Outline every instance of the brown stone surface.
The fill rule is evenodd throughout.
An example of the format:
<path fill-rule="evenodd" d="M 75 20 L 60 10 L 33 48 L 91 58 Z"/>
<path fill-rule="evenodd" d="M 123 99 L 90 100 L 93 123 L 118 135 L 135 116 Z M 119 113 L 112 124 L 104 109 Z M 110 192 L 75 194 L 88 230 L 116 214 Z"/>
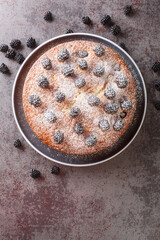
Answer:
<path fill-rule="evenodd" d="M 108 162 L 94 167 L 84 168 L 61 167 L 61 173 L 58 177 L 50 174 L 53 163 L 36 153 L 22 138 L 17 128 L 12 114 L 11 95 L 14 78 L 19 67 L 17 63 L 7 59 L 0 52 L 0 62 L 6 63 L 11 71 L 11 76 L 0 75 L 0 108 L 1 112 L 0 123 L 0 134 L 1 138 L 0 149 L 0 240 L 14 239 L 19 240 L 107 240 L 160 240 L 160 218 L 159 214 L 160 208 L 160 180 L 159 143 L 160 139 L 159 114 L 153 106 L 153 101 L 160 99 L 160 94 L 154 90 L 153 82 L 160 77 L 150 70 L 153 61 L 158 59 L 160 52 L 159 48 L 160 36 L 159 32 L 160 20 L 160 9 L 159 0 L 150 1 L 146 0 L 141 1 L 137 0 L 132 1 L 134 12 L 133 16 L 127 18 L 123 13 L 122 9 L 126 1 L 67 0 L 52 1 L 20 0 L 0 0 L 0 42 L 9 43 L 12 38 L 19 38 L 25 46 L 26 39 L 30 36 L 35 37 L 39 44 L 50 38 L 64 33 L 68 27 L 75 32 L 86 32 L 98 34 L 108 38 L 118 43 L 125 42 L 130 54 L 138 65 L 144 77 L 148 91 L 148 106 L 147 115 L 141 131 L 130 147 L 119 156 Z M 121 26 L 123 34 L 119 37 L 112 36 L 108 28 L 103 26 L 99 23 L 101 16 L 106 13 L 110 14 L 113 20 Z M 31 179 L 29 175 L 30 168 L 35 168 L 40 170 L 42 174 L 42 179 Z M 43 21 L 43 13 L 47 10 L 52 10 L 55 20 L 51 23 Z M 94 25 L 90 27 L 83 25 L 80 20 L 83 15 L 89 15 Z M 23 149 L 15 149 L 12 144 L 16 138 L 21 138 L 23 145 Z M 26 57 L 31 50 L 24 46 L 22 52 Z"/>

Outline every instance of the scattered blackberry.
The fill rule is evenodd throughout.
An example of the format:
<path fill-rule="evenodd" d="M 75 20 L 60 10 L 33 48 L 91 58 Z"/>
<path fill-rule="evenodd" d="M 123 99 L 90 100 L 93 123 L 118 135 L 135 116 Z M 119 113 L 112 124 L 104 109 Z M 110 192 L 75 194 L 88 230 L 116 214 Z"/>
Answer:
<path fill-rule="evenodd" d="M 128 84 L 128 82 L 125 76 L 121 75 L 119 75 L 115 78 L 117 79 L 115 80 L 119 88 L 125 88 Z"/>
<path fill-rule="evenodd" d="M 65 33 L 67 34 L 72 33 L 73 33 L 73 30 L 69 29 L 67 29 Z"/>
<path fill-rule="evenodd" d="M 57 175 L 60 173 L 60 168 L 57 166 L 53 166 L 51 170 L 51 173 Z"/>
<path fill-rule="evenodd" d="M 155 73 L 156 72 L 160 71 L 160 62 L 156 62 L 152 65 L 152 69 Z"/>
<path fill-rule="evenodd" d="M 132 6 L 131 5 L 128 5 L 124 6 L 123 10 L 125 15 L 129 15 L 132 11 Z"/>
<path fill-rule="evenodd" d="M 83 124 L 77 123 L 74 128 L 74 130 L 78 135 L 79 133 L 79 135 L 84 133 L 84 127 L 81 125 Z"/>
<path fill-rule="evenodd" d="M 106 90 L 104 90 L 104 95 L 109 99 L 113 99 L 116 95 L 115 91 L 110 87 Z"/>
<path fill-rule="evenodd" d="M 52 64 L 50 59 L 49 58 L 45 58 L 41 60 L 41 65 L 42 63 L 43 68 L 48 70 L 52 68 Z"/>
<path fill-rule="evenodd" d="M 14 147 L 16 148 L 20 148 L 22 145 L 20 140 L 18 138 L 14 143 Z"/>
<path fill-rule="evenodd" d="M 120 102 L 121 108 L 125 111 L 126 111 L 131 109 L 133 104 L 132 103 L 131 101 L 125 98 L 123 100 L 122 98 Z"/>
<path fill-rule="evenodd" d="M 74 71 L 72 67 L 68 64 L 63 64 L 62 68 L 62 72 L 66 77 L 70 76 L 74 74 Z"/>
<path fill-rule="evenodd" d="M 111 28 L 111 30 L 112 34 L 116 36 L 117 35 L 121 32 L 121 30 L 120 26 L 116 25 L 113 25 Z"/>
<path fill-rule="evenodd" d="M 75 106 L 75 107 L 72 108 L 70 113 L 70 117 L 73 118 L 77 117 L 80 113 L 81 112 L 79 108 Z"/>
<path fill-rule="evenodd" d="M 114 124 L 113 126 L 114 130 L 119 131 L 124 127 L 124 124 L 121 119 L 118 119 Z"/>
<path fill-rule="evenodd" d="M 85 142 L 87 146 L 91 147 L 95 145 L 97 142 L 97 138 L 95 136 L 91 135 L 87 137 Z"/>
<path fill-rule="evenodd" d="M 40 86 L 42 88 L 47 88 L 49 86 L 49 82 L 46 77 L 45 78 L 42 74 L 41 76 L 39 76 L 38 80 L 38 84 L 37 82 L 38 86 Z"/>
<path fill-rule="evenodd" d="M 80 77 L 76 79 L 75 82 L 75 86 L 79 88 L 83 87 L 86 83 L 85 79 L 81 77 Z"/>
<path fill-rule="evenodd" d="M 160 111 L 160 101 L 156 101 L 155 103 L 154 101 L 154 106 L 156 109 L 156 110 Z"/>
<path fill-rule="evenodd" d="M 106 25 L 110 23 L 111 21 L 111 17 L 108 15 L 104 15 L 101 20 L 101 24 L 104 25 Z"/>
<path fill-rule="evenodd" d="M 101 56 L 105 53 L 105 49 L 100 45 L 97 45 L 94 49 L 95 54 L 100 57 Z"/>
<path fill-rule="evenodd" d="M 97 66 L 93 69 L 93 73 L 97 76 L 99 77 L 103 75 L 104 73 L 104 66 L 103 65 L 99 65 Z"/>
<path fill-rule="evenodd" d="M 41 105 L 41 101 L 39 97 L 36 95 L 30 95 L 28 100 L 30 104 L 34 106 L 35 107 L 37 107 Z"/>
<path fill-rule="evenodd" d="M 53 138 L 56 143 L 59 144 L 63 141 L 64 137 L 64 135 L 62 131 L 58 130 L 58 132 L 57 130 Z"/>
<path fill-rule="evenodd" d="M 80 58 L 84 58 L 88 56 L 88 52 L 85 50 L 79 50 L 77 54 L 78 57 Z"/>
<path fill-rule="evenodd" d="M 82 16 L 82 21 L 84 24 L 89 25 L 91 24 L 91 20 L 88 16 L 84 16 L 83 18 Z"/>
<path fill-rule="evenodd" d="M 102 131 L 107 131 L 110 127 L 110 125 L 107 119 L 102 119 L 104 120 L 99 121 L 99 126 Z"/>
<path fill-rule="evenodd" d="M 28 48 L 32 48 L 36 47 L 36 42 L 34 38 L 30 37 L 26 42 L 26 44 Z"/>
<path fill-rule="evenodd" d="M 80 59 L 82 60 L 79 60 L 78 64 L 81 69 L 83 70 L 87 69 L 88 65 L 87 66 L 87 61 L 84 59 Z"/>
<path fill-rule="evenodd" d="M 127 113 L 125 112 L 121 112 L 120 114 L 120 118 L 122 118 L 122 119 L 126 117 Z"/>
<path fill-rule="evenodd" d="M 100 104 L 100 100 L 97 96 L 91 95 L 88 100 L 89 105 L 94 106 L 98 106 Z"/>
<path fill-rule="evenodd" d="M 128 51 L 128 50 L 126 46 L 122 41 L 119 45 L 120 47 L 126 51 Z"/>
<path fill-rule="evenodd" d="M 62 61 L 63 62 L 67 59 L 69 58 L 69 51 L 65 48 L 64 48 L 60 50 L 57 57 L 60 62 Z"/>
<path fill-rule="evenodd" d="M 21 53 L 17 53 L 19 54 L 16 54 L 15 59 L 17 63 L 22 64 L 25 59 L 23 55 Z"/>
<path fill-rule="evenodd" d="M 50 122 L 55 122 L 56 120 L 56 115 L 51 111 L 49 111 L 45 113 L 45 116 L 49 123 Z"/>
<path fill-rule="evenodd" d="M 61 103 L 65 98 L 65 94 L 61 92 L 56 92 L 55 99 L 56 101 Z"/>
<path fill-rule="evenodd" d="M 7 66 L 3 63 L 0 65 L 0 73 L 1 71 L 4 75 L 5 74 L 9 73 L 9 70 Z"/>
<path fill-rule="evenodd" d="M 31 177 L 35 179 L 40 177 L 41 174 L 39 170 L 33 169 L 31 169 L 30 174 Z"/>
<path fill-rule="evenodd" d="M 10 59 L 14 59 L 14 58 L 16 54 L 15 50 L 11 49 L 8 49 L 7 54 L 6 52 L 5 57 Z"/>
<path fill-rule="evenodd" d="M 52 13 L 49 11 L 48 11 L 44 13 L 44 20 L 48 21 L 52 21 L 53 19 Z"/>
<path fill-rule="evenodd" d="M 14 49 L 19 49 L 21 45 L 21 41 L 17 39 L 13 39 L 10 43 L 10 46 Z"/>
<path fill-rule="evenodd" d="M 4 52 L 4 53 L 8 51 L 8 45 L 4 44 L 1 44 L 0 47 L 0 52 Z"/>
<path fill-rule="evenodd" d="M 116 103 L 112 102 L 114 103 L 111 102 L 107 104 L 106 103 L 105 110 L 108 114 L 113 114 L 117 112 L 119 108 L 119 107 Z"/>
<path fill-rule="evenodd" d="M 155 87 L 157 91 L 160 91 L 160 82 L 157 81 L 155 84 Z"/>

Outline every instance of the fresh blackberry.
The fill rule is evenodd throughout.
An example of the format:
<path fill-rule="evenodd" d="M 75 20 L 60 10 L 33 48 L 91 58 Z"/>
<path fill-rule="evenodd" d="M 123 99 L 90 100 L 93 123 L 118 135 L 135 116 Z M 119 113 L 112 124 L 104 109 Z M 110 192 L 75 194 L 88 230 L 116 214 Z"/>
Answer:
<path fill-rule="evenodd" d="M 30 95 L 28 100 L 30 104 L 34 106 L 35 107 L 39 107 L 41 105 L 41 101 L 39 97 L 36 95 Z"/>
<path fill-rule="evenodd" d="M 74 128 L 74 130 L 78 135 L 79 133 L 79 135 L 84 133 L 84 127 L 81 125 L 83 124 L 77 123 Z"/>
<path fill-rule="evenodd" d="M 78 64 L 80 68 L 80 69 L 84 70 L 87 69 L 88 65 L 87 66 L 87 61 L 84 59 L 80 59 L 82 60 L 79 60 Z"/>
<path fill-rule="evenodd" d="M 126 46 L 122 41 L 119 45 L 119 46 L 127 52 L 128 50 Z"/>
<path fill-rule="evenodd" d="M 156 62 L 152 65 L 152 69 L 155 73 L 156 72 L 160 71 L 160 62 Z"/>
<path fill-rule="evenodd" d="M 39 75 L 38 82 L 38 86 L 40 86 L 42 88 L 47 88 L 49 86 L 49 82 L 46 77 L 45 78 L 42 74 L 40 77 Z"/>
<path fill-rule="evenodd" d="M 111 21 L 111 17 L 108 15 L 104 15 L 101 20 L 101 24 L 104 25 L 106 25 L 110 23 Z"/>
<path fill-rule="evenodd" d="M 126 117 L 127 113 L 125 112 L 121 112 L 120 114 L 120 118 L 122 118 L 122 119 Z"/>
<path fill-rule="evenodd" d="M 8 45 L 4 44 L 1 44 L 0 47 L 0 52 L 4 52 L 4 53 L 8 51 Z"/>
<path fill-rule="evenodd" d="M 88 104 L 92 106 L 98 106 L 100 104 L 100 100 L 97 96 L 91 95 L 88 100 Z"/>
<path fill-rule="evenodd" d="M 66 77 L 70 76 L 74 74 L 74 71 L 72 67 L 68 64 L 63 64 L 62 68 L 62 72 Z"/>
<path fill-rule="evenodd" d="M 110 125 L 107 119 L 102 119 L 104 120 L 99 121 L 99 126 L 102 131 L 107 131 L 110 127 Z"/>
<path fill-rule="evenodd" d="M 132 11 L 132 6 L 131 5 L 128 5 L 124 6 L 123 10 L 125 15 L 129 15 Z"/>
<path fill-rule="evenodd" d="M 157 91 L 160 91 L 160 82 L 157 81 L 155 84 L 155 87 Z"/>
<path fill-rule="evenodd" d="M 16 62 L 20 64 L 22 64 L 25 59 L 23 55 L 21 53 L 17 53 L 15 57 Z"/>
<path fill-rule="evenodd" d="M 81 77 L 80 77 L 76 79 L 75 82 L 75 86 L 79 88 L 82 88 L 86 83 L 85 79 Z"/>
<path fill-rule="evenodd" d="M 20 148 L 22 145 L 20 140 L 18 138 L 14 143 L 14 147 L 16 148 Z"/>
<path fill-rule="evenodd" d="M 36 42 L 34 38 L 30 37 L 26 42 L 26 44 L 28 48 L 32 48 L 36 47 Z"/>
<path fill-rule="evenodd" d="M 52 13 L 49 11 L 48 11 L 44 13 L 44 20 L 48 21 L 52 21 L 53 19 Z"/>
<path fill-rule="evenodd" d="M 86 145 L 90 147 L 94 146 L 97 142 L 97 138 L 95 136 L 91 135 L 87 137 L 85 141 Z"/>
<path fill-rule="evenodd" d="M 119 107 L 116 103 L 112 102 L 111 102 L 107 104 L 106 103 L 105 110 L 108 114 L 113 114 L 117 112 L 119 108 Z"/>
<path fill-rule="evenodd" d="M 84 16 L 83 18 L 82 16 L 82 21 L 84 24 L 89 25 L 91 24 L 91 20 L 88 16 Z"/>
<path fill-rule="evenodd" d="M 94 49 L 95 54 L 99 57 L 103 55 L 105 53 L 105 49 L 100 45 L 97 45 Z"/>
<path fill-rule="evenodd" d="M 64 137 L 64 135 L 62 131 L 58 130 L 58 132 L 57 130 L 53 138 L 56 143 L 59 144 L 63 141 Z"/>
<path fill-rule="evenodd" d="M 117 35 L 121 32 L 121 30 L 120 26 L 116 25 L 113 25 L 111 28 L 111 30 L 112 34 L 116 36 Z"/>
<path fill-rule="evenodd" d="M 73 33 L 73 30 L 69 29 L 67 29 L 65 33 L 67 34 L 72 33 Z"/>
<path fill-rule="evenodd" d="M 156 109 L 156 110 L 160 111 L 160 101 L 156 101 L 155 103 L 154 101 L 154 106 Z"/>
<path fill-rule="evenodd" d="M 40 177 L 41 174 L 39 170 L 33 169 L 31 169 L 30 174 L 31 177 L 35 179 Z"/>
<path fill-rule="evenodd" d="M 60 50 L 57 57 L 60 62 L 64 62 L 65 60 L 69 58 L 69 51 L 65 48 L 64 48 Z"/>
<path fill-rule="evenodd" d="M 48 121 L 49 122 L 55 122 L 56 120 L 56 116 L 52 111 L 48 111 L 45 113 L 45 117 Z"/>
<path fill-rule="evenodd" d="M 60 173 L 60 168 L 57 166 L 53 166 L 51 170 L 51 173 L 57 175 Z"/>
<path fill-rule="evenodd" d="M 13 39 L 10 43 L 10 46 L 14 49 L 19 49 L 21 45 L 21 41 L 17 39 Z"/>
<path fill-rule="evenodd" d="M 99 77 L 102 76 L 104 73 L 104 66 L 100 64 L 96 66 L 93 70 L 93 73 L 96 74 L 94 75 Z"/>
<path fill-rule="evenodd" d="M 73 118 L 77 117 L 80 113 L 81 112 L 79 108 L 75 106 L 75 107 L 72 108 L 70 113 L 70 117 Z"/>
<path fill-rule="evenodd" d="M 61 103 L 65 98 L 65 94 L 61 92 L 56 92 L 55 99 L 57 102 Z"/>
<path fill-rule="evenodd" d="M 15 50 L 11 49 L 8 49 L 7 54 L 6 52 L 5 57 L 10 59 L 14 59 L 14 58 L 16 54 Z"/>
<path fill-rule="evenodd" d="M 9 72 L 9 70 L 7 66 L 3 63 L 0 65 L 0 72 L 4 74 L 10 73 Z"/>

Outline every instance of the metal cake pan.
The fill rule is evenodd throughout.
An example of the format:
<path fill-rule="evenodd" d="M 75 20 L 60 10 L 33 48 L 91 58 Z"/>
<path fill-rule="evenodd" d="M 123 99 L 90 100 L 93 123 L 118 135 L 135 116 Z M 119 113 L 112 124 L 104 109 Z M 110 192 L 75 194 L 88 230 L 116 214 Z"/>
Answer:
<path fill-rule="evenodd" d="M 82 167 L 87 166 L 95 165 L 109 160 L 116 156 L 126 149 L 131 143 L 133 141 L 140 130 L 144 120 L 146 112 L 147 104 L 147 95 L 144 80 L 140 71 L 138 67 L 131 57 L 121 48 L 113 42 L 107 39 L 100 36 L 86 33 L 75 33 L 71 34 L 67 34 L 56 37 L 49 40 L 45 42 L 35 49 L 25 60 L 21 66 L 16 76 L 13 87 L 12 96 L 12 104 L 14 117 L 19 130 L 24 138 L 29 144 L 33 148 L 40 154 L 46 158 L 63 165 Z M 115 144 L 108 148 L 104 150 L 98 152 L 94 154 L 82 155 L 72 155 L 63 153 L 56 150 L 44 144 L 41 140 L 37 138 L 33 131 L 30 127 L 25 117 L 23 109 L 22 98 L 22 94 L 25 78 L 30 68 L 39 57 L 41 55 L 50 48 L 55 46 L 61 43 L 75 40 L 85 40 L 92 41 L 103 44 L 117 52 L 124 61 L 130 70 L 134 79 L 136 85 L 137 97 L 137 102 L 136 111 L 133 120 L 131 124 L 127 130 Z"/>

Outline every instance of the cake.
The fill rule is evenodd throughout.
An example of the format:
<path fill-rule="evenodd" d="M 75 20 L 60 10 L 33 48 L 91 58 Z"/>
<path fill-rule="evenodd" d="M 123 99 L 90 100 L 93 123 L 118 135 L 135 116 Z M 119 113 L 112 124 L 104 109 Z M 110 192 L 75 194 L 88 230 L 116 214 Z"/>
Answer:
<path fill-rule="evenodd" d="M 136 86 L 134 80 L 130 71 L 120 56 L 113 50 L 103 45 L 90 41 L 79 40 L 59 44 L 51 48 L 41 55 L 30 68 L 26 77 L 23 89 L 23 107 L 26 118 L 33 131 L 39 139 L 47 145 L 56 150 L 69 154 L 74 154 L 79 155 L 96 153 L 109 147 L 116 143 L 119 139 L 126 131 L 132 122 L 136 108 Z"/>

